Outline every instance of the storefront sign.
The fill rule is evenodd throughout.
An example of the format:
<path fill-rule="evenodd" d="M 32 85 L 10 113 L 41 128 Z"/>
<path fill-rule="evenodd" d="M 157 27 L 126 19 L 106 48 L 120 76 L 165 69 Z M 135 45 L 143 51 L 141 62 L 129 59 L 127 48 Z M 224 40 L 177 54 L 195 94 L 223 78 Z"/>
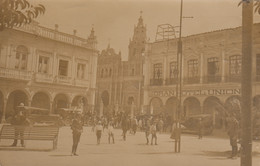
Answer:
<path fill-rule="evenodd" d="M 240 89 L 209 89 L 205 90 L 205 89 L 203 90 L 182 90 L 182 95 L 185 96 L 201 96 L 203 95 L 208 96 L 212 96 L 229 95 L 240 95 Z M 153 97 L 165 97 L 176 96 L 176 91 L 174 90 L 165 90 L 159 91 L 153 91 L 152 94 Z"/>

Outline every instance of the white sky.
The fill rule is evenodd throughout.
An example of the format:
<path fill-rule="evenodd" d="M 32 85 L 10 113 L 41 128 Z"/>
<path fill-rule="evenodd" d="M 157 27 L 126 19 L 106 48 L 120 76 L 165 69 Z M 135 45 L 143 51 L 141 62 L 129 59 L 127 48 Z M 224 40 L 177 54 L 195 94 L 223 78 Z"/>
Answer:
<path fill-rule="evenodd" d="M 136 25 L 141 11 L 143 11 L 142 17 L 143 15 L 144 22 L 147 26 L 147 35 L 150 41 L 154 41 L 156 33 L 157 25 L 167 23 L 168 23 L 174 26 L 179 26 L 180 0 L 32 0 L 33 3 L 42 3 L 46 8 L 46 13 L 38 18 L 37 21 L 43 26 L 54 28 L 54 24 L 58 24 L 60 31 L 72 34 L 74 28 L 77 30 L 77 35 L 86 39 L 90 32 L 93 23 L 98 42 L 98 49 L 100 50 L 105 49 L 110 41 L 110 45 L 117 52 L 121 49 L 123 59 L 126 60 L 128 53 L 128 48 L 129 40 L 133 35 L 134 25 Z M 183 9 L 183 16 L 193 16 L 193 19 L 184 19 L 182 32 L 183 36 L 216 30 L 241 26 L 241 15 L 242 9 L 238 6 L 239 0 L 183 0 L 184 4 Z M 260 16 L 255 13 L 254 22 L 260 22 Z"/>

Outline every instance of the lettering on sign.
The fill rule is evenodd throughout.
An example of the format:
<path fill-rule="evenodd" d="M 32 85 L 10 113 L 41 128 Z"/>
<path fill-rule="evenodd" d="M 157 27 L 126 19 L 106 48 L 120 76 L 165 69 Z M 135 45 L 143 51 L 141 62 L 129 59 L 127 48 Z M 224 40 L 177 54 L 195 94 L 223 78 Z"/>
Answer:
<path fill-rule="evenodd" d="M 207 90 L 183 90 L 182 93 L 183 96 L 204 96 L 202 95 L 211 96 L 230 95 L 239 95 L 241 94 L 240 89 L 209 89 Z M 165 97 L 176 96 L 176 91 L 174 90 L 160 90 L 156 91 L 153 91 L 152 94 L 153 97 Z"/>

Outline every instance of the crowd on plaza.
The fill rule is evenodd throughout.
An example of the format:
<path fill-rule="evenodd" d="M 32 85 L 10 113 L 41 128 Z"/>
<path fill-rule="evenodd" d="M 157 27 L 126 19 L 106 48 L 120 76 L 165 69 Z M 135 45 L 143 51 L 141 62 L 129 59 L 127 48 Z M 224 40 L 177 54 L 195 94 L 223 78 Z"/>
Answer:
<path fill-rule="evenodd" d="M 116 114 L 108 114 L 101 116 L 96 115 L 89 112 L 85 113 L 81 113 L 75 112 L 70 115 L 71 120 L 69 125 L 71 126 L 73 138 L 72 155 L 77 155 L 76 151 L 80 138 L 84 126 L 91 126 L 93 132 L 95 132 L 97 139 L 97 145 L 100 145 L 101 139 L 104 132 L 107 132 L 107 137 L 108 143 L 115 144 L 115 140 L 114 129 L 122 129 L 122 138 L 125 142 L 127 139 L 127 131 L 130 134 L 135 135 L 138 130 L 144 133 L 144 141 L 146 144 L 157 145 L 157 133 L 161 133 L 166 132 L 173 133 L 170 135 L 174 135 L 174 131 L 176 127 L 176 121 L 174 121 L 172 117 L 166 114 L 150 115 L 146 114 L 135 116 L 123 111 L 121 111 Z M 230 139 L 230 144 L 232 148 L 231 158 L 236 157 L 239 153 L 238 143 L 240 142 L 241 129 L 240 122 L 240 115 L 233 112 L 227 114 L 226 121 L 226 130 L 228 135 Z M 23 107 L 22 102 L 14 114 L 10 124 L 17 126 L 29 126 L 30 122 Z M 21 140 L 21 144 L 24 148 L 23 132 L 22 128 L 19 130 L 15 130 L 15 138 L 12 146 L 17 146 L 17 139 L 20 138 Z M 202 140 L 203 130 L 204 126 L 202 120 L 200 119 L 198 127 L 198 138 Z M 175 139 L 175 136 L 171 136 L 171 138 Z"/>

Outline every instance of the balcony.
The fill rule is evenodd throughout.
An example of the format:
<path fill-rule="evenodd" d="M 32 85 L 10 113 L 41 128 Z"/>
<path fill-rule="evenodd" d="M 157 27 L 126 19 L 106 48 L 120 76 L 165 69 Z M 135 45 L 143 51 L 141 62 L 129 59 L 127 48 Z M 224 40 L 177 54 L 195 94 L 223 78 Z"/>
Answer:
<path fill-rule="evenodd" d="M 178 83 L 178 79 L 176 78 L 167 78 L 165 84 L 168 85 L 176 85 Z"/>
<path fill-rule="evenodd" d="M 5 78 L 14 79 L 21 80 L 30 81 L 32 78 L 32 72 L 28 71 L 18 70 L 14 69 L 0 68 L 0 77 Z"/>
<path fill-rule="evenodd" d="M 163 84 L 163 79 L 150 79 L 150 85 L 155 86 L 159 86 Z"/>
<path fill-rule="evenodd" d="M 84 87 L 89 87 L 89 80 L 79 79 L 75 79 L 74 82 L 75 86 Z"/>
<path fill-rule="evenodd" d="M 53 81 L 53 75 L 45 73 L 36 73 L 35 78 L 35 82 L 52 83 Z"/>
<path fill-rule="evenodd" d="M 226 80 L 225 78 L 226 82 L 230 82 L 239 83 L 241 82 L 241 76 L 239 75 L 233 75 L 226 77 Z"/>
<path fill-rule="evenodd" d="M 186 84 L 196 84 L 200 83 L 200 77 L 187 77 L 183 79 L 183 83 Z"/>
<path fill-rule="evenodd" d="M 203 79 L 203 83 L 209 84 L 212 83 L 220 83 L 221 81 L 221 76 L 209 75 L 207 77 L 206 75 Z"/>
<path fill-rule="evenodd" d="M 57 82 L 58 83 L 67 85 L 71 85 L 72 84 L 71 81 L 71 77 L 65 76 L 57 76 L 56 78 L 58 79 L 56 80 Z"/>

